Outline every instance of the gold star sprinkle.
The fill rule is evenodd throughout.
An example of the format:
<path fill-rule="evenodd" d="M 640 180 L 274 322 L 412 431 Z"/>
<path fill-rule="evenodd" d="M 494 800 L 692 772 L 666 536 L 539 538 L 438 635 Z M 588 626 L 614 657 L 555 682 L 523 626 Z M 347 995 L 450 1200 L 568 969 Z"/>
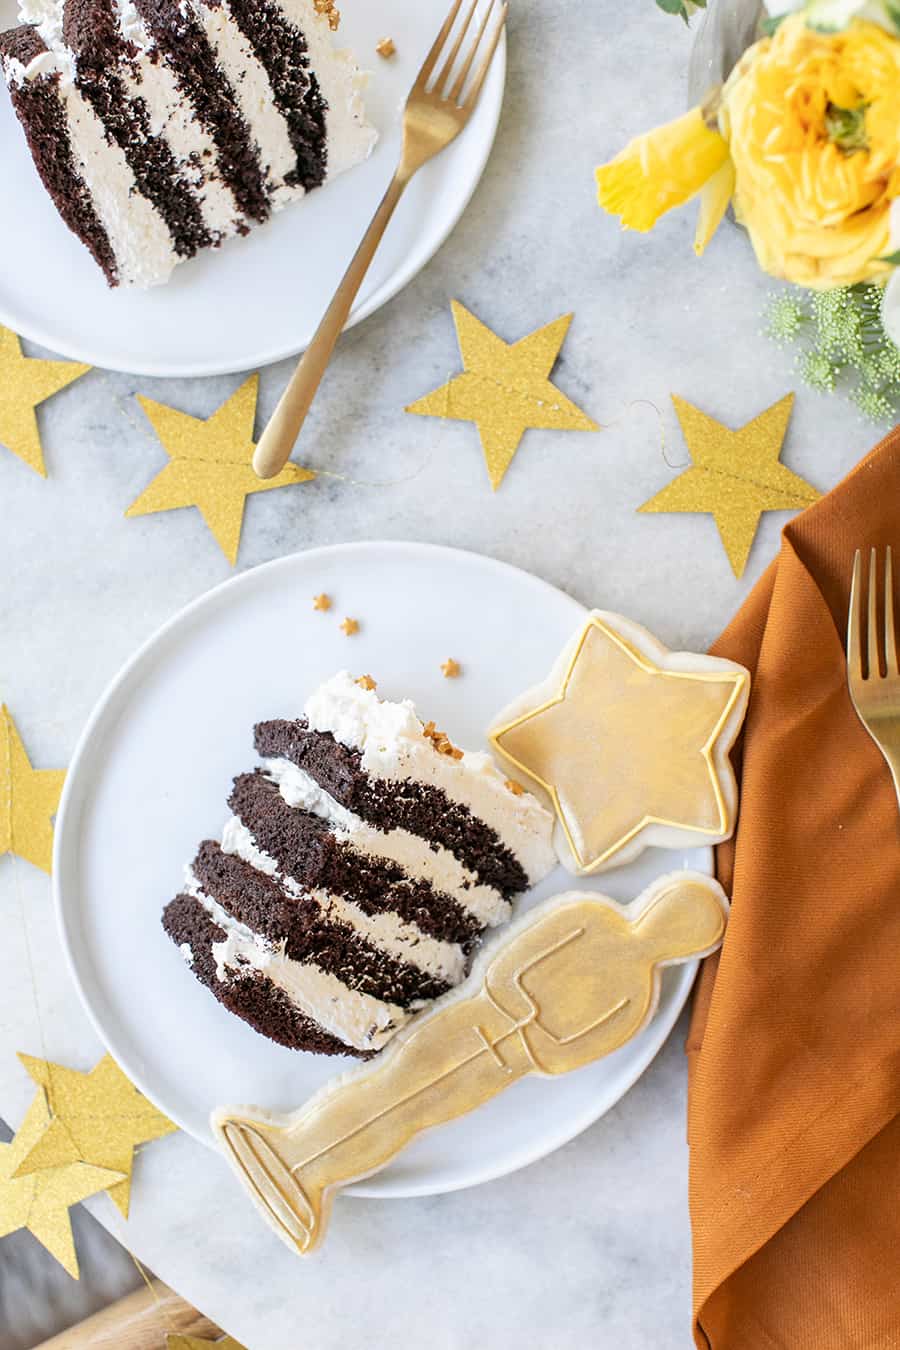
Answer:
<path fill-rule="evenodd" d="M 44 1089 L 53 1117 L 42 1137 L 20 1158 L 16 1175 L 24 1175 L 78 1161 L 117 1172 L 120 1179 L 108 1192 L 123 1215 L 127 1219 L 135 1146 L 173 1133 L 178 1128 L 144 1098 L 108 1054 L 87 1074 L 20 1053 L 19 1058 L 33 1080 Z"/>
<path fill-rule="evenodd" d="M 349 637 L 358 633 L 360 626 L 357 620 L 353 618 L 347 617 L 343 621 L 340 626 L 345 635 Z"/>
<path fill-rule="evenodd" d="M 673 401 L 694 464 L 638 510 L 642 512 L 705 512 L 712 514 L 736 578 L 742 577 L 762 514 L 767 511 L 798 511 L 818 500 L 821 494 L 808 483 L 779 462 L 795 396 L 790 394 L 735 432 L 675 395 Z"/>
<path fill-rule="evenodd" d="M 314 480 L 315 473 L 291 462 L 273 479 L 260 480 L 250 465 L 255 447 L 253 437 L 258 392 L 258 375 L 251 376 L 208 420 L 198 419 L 144 397 L 137 398 L 171 460 L 125 513 L 128 518 L 190 506 L 196 506 L 231 564 L 236 564 L 247 495 Z"/>
<path fill-rule="evenodd" d="M 210 1345 L 218 1348 L 216 1350 L 245 1350 L 234 1338 L 227 1336 L 214 1341 L 199 1337 L 169 1332 L 166 1338 L 166 1350 L 209 1350 Z"/>
<path fill-rule="evenodd" d="M 748 672 L 733 662 L 707 656 L 669 652 L 650 633 L 620 616 L 595 611 L 562 654 L 547 680 L 515 701 L 489 733 L 493 745 L 506 760 L 545 789 L 553 801 L 562 835 L 556 838 L 562 860 L 584 876 L 628 861 L 652 843 L 673 847 L 720 842 L 733 832 L 738 792 L 728 756 L 743 719 L 749 692 Z"/>
<path fill-rule="evenodd" d="M 91 369 L 89 365 L 79 363 L 29 358 L 23 356 L 19 339 L 15 333 L 0 324 L 0 445 L 5 446 L 42 477 L 47 477 L 35 408 Z"/>
<path fill-rule="evenodd" d="M 357 678 L 355 682 L 356 684 L 365 690 L 373 692 L 377 690 L 377 682 L 369 675 L 364 675 Z"/>
<path fill-rule="evenodd" d="M 434 721 L 430 721 L 422 727 L 424 736 L 431 741 L 436 751 L 458 761 L 463 758 L 463 752 L 453 745 L 446 733 L 438 729 Z"/>
<path fill-rule="evenodd" d="M 446 679 L 454 679 L 459 677 L 462 669 L 459 663 L 452 658 L 448 658 L 440 667 Z"/>
<path fill-rule="evenodd" d="M 523 786 L 514 779 L 509 778 L 505 780 L 505 786 L 514 796 L 522 796 L 525 792 Z"/>
<path fill-rule="evenodd" d="M 499 488 L 527 429 L 597 431 L 598 427 L 549 380 L 573 316 L 567 315 L 513 344 L 507 344 L 455 300 L 452 307 L 465 372 L 406 409 L 408 413 L 473 422 L 477 425 L 493 490 Z"/>
<path fill-rule="evenodd" d="M 10 852 L 50 874 L 52 862 L 53 832 L 52 820 L 57 808 L 65 776 L 64 770 L 33 770 L 11 715 L 5 705 L 0 705 L 0 855 Z"/>
<path fill-rule="evenodd" d="M 378 42 L 375 49 L 378 55 L 385 59 L 391 59 L 396 53 L 396 45 L 393 39 L 389 37 L 385 37 Z"/>
<path fill-rule="evenodd" d="M 43 1091 L 38 1091 L 12 1143 L 0 1143 L 0 1238 L 25 1228 L 53 1255 L 74 1279 L 80 1276 L 68 1209 L 73 1205 L 121 1180 L 121 1173 L 77 1162 L 55 1166 L 27 1176 L 18 1176 L 18 1169 L 23 1160 L 39 1141 L 50 1122 L 50 1114 Z"/>
<path fill-rule="evenodd" d="M 325 612 L 330 610 L 332 606 L 332 602 L 329 596 L 323 593 L 314 597 L 313 604 L 314 611 Z"/>

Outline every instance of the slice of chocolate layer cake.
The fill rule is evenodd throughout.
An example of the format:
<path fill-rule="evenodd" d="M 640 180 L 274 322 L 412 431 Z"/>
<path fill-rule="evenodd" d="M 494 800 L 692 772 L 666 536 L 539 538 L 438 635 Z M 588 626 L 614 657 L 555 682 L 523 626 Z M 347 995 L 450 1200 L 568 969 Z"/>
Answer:
<path fill-rule="evenodd" d="M 152 286 L 167 281 L 177 263 L 257 225 L 282 207 L 367 157 L 377 136 L 366 120 L 361 94 L 364 79 L 350 53 L 333 48 L 331 31 L 338 19 L 331 0 L 19 0 L 20 27 L 0 33 L 0 66 L 39 173 L 66 224 L 82 240 L 112 285 Z"/>
<path fill-rule="evenodd" d="M 366 1056 L 382 1048 L 415 1012 L 463 981 L 482 933 L 509 918 L 514 897 L 543 878 L 554 865 L 551 815 L 536 799 L 505 779 L 487 754 L 461 752 L 430 725 L 424 727 L 410 702 L 390 703 L 342 672 L 312 694 L 302 720 L 264 722 L 255 729 L 261 767 L 235 779 L 221 843 L 205 840 L 188 870 L 183 890 L 164 911 L 164 926 L 197 977 L 232 1011 L 280 1044 L 322 1053 Z"/>

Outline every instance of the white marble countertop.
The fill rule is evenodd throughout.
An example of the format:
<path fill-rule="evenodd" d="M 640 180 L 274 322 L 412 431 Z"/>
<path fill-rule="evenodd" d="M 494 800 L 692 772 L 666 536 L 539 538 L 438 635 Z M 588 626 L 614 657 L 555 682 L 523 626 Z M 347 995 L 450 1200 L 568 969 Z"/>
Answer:
<path fill-rule="evenodd" d="M 760 334 L 759 308 L 770 286 L 756 271 L 745 236 L 726 226 L 701 263 L 692 256 L 693 212 L 672 215 L 651 237 L 625 236 L 594 207 L 593 167 L 632 134 L 683 107 L 689 35 L 645 0 L 516 0 L 511 18 L 509 94 L 495 152 L 469 212 L 439 256 L 401 296 L 343 340 L 306 431 L 303 462 L 353 479 L 408 479 L 394 488 L 367 488 L 324 476 L 308 487 L 249 500 L 240 567 L 319 544 L 366 538 L 416 538 L 479 550 L 536 571 L 586 603 L 628 612 L 673 645 L 704 647 L 729 618 L 776 550 L 784 515 L 765 518 L 744 581 L 735 582 L 710 517 L 637 515 L 636 508 L 674 476 L 661 451 L 658 407 L 673 467 L 687 458 L 668 396 L 674 391 L 737 426 L 795 387 L 799 394 L 783 458 L 823 491 L 854 464 L 879 434 L 846 404 L 802 389 L 787 359 Z M 253 1350 L 338 1350 L 354 1344 L 448 1350 L 481 1342 L 505 1350 L 686 1347 L 690 1344 L 690 1270 L 682 1026 L 652 1068 L 616 1109 L 566 1149 L 521 1173 L 470 1192 L 403 1202 L 347 1201 L 322 1260 L 301 1267 L 231 1196 L 227 1174 L 210 1169 L 207 1212 L 190 1212 L 179 1199 L 179 1177 L 196 1164 L 198 1146 L 179 1136 L 148 1148 L 138 1166 L 131 1225 L 122 1228 L 105 1196 L 91 1206 L 151 1267 Z M 13 710 L 36 765 L 64 765 L 98 693 L 132 650 L 179 607 L 228 575 L 228 566 L 195 511 L 125 521 L 123 512 L 165 460 L 133 400 L 137 391 L 205 417 L 237 386 L 238 378 L 157 381 L 93 372 L 53 400 L 40 414 L 50 477 L 46 483 L 0 450 L 0 694 Z M 576 314 L 556 376 L 562 388 L 608 429 L 598 435 L 529 433 L 500 492 L 492 497 L 474 429 L 404 416 L 403 407 L 459 369 L 449 302 L 455 296 L 511 341 L 571 309 Z M 48 883 L 41 873 L 0 861 L 0 901 L 7 965 L 0 1005 L 0 1111 L 14 1126 L 25 1108 L 30 1085 L 11 1060 L 17 1047 L 41 1054 L 22 938 L 14 938 L 26 913 L 49 1056 L 86 1067 L 98 1048 L 75 1001 L 53 933 Z M 30 1237 L 0 1243 L 0 1326 L 19 1320 L 18 1346 L 76 1314 L 80 1294 L 39 1267 L 27 1304 L 10 1302 L 16 1253 L 31 1263 Z M 114 1266 L 84 1243 L 95 1299 L 128 1281 L 129 1262 Z M 287 363 L 262 373 L 261 416 L 271 410 L 289 372 Z"/>

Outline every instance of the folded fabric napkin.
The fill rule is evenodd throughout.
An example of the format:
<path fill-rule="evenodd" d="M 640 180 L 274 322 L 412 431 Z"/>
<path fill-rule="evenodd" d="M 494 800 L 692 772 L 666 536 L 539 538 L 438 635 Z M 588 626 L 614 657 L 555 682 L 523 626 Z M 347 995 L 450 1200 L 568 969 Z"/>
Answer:
<path fill-rule="evenodd" d="M 706 963 L 698 985 L 689 1040 L 690 1203 L 694 1242 L 695 1344 L 707 1350 L 894 1350 L 900 1349 L 900 812 L 887 766 L 853 711 L 846 683 L 845 638 L 853 554 L 857 547 L 900 545 L 900 428 L 896 429 L 833 491 L 786 527 L 781 552 L 713 650 L 750 668 L 755 682 L 737 765 L 743 784 L 737 838 L 718 850 L 718 875 L 734 901 L 724 949 Z"/>

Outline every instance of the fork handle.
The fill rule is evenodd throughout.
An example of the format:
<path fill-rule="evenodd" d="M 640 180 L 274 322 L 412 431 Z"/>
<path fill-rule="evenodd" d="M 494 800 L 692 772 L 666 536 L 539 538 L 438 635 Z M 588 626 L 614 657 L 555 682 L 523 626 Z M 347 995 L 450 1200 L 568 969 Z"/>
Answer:
<path fill-rule="evenodd" d="M 273 478 L 283 469 L 289 458 L 337 342 L 347 322 L 355 299 L 409 179 L 400 168 L 394 176 L 310 344 L 303 355 L 257 445 L 252 466 L 261 479 Z"/>

